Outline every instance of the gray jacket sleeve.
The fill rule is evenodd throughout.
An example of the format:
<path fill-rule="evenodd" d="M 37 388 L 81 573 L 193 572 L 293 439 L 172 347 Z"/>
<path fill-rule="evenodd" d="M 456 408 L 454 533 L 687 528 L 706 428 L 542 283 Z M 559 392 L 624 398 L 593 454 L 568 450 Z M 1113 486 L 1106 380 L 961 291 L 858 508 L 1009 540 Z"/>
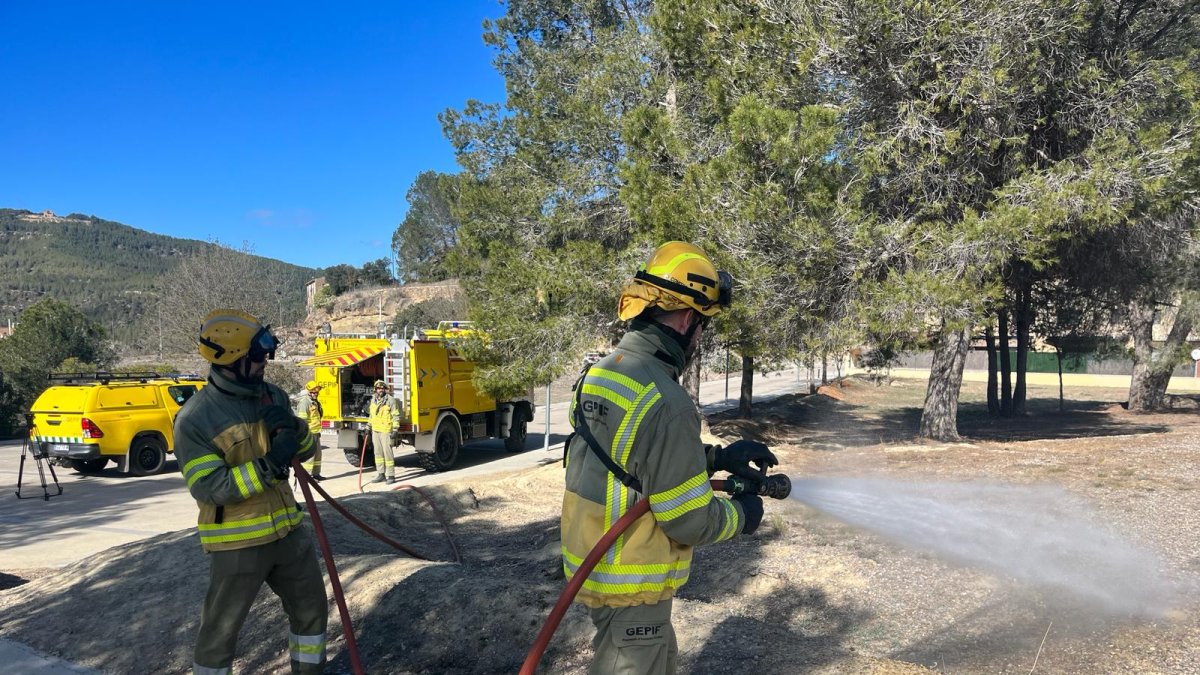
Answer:
<path fill-rule="evenodd" d="M 667 404 L 654 407 L 637 431 L 639 444 L 645 451 L 639 466 L 633 467 L 633 472 L 640 480 L 656 520 L 670 539 L 685 545 L 700 545 L 728 539 L 741 532 L 743 519 L 740 506 L 731 500 L 715 495 L 709 484 L 709 464 L 704 445 L 701 441 L 698 413 L 694 410 Z"/>

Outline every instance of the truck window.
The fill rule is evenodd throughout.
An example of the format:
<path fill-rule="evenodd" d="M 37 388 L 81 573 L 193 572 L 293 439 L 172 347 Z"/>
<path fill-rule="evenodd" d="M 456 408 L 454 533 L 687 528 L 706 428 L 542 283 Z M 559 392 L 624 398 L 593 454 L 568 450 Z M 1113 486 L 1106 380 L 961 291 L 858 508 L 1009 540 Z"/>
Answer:
<path fill-rule="evenodd" d="M 150 407 L 157 405 L 157 398 L 154 392 L 154 388 L 150 386 L 138 386 L 115 386 L 109 387 L 101 386 L 97 394 L 97 401 L 98 407 L 103 409 L 108 408 Z"/>
<path fill-rule="evenodd" d="M 196 393 L 197 388 L 193 385 L 179 385 L 167 387 L 169 395 L 177 404 L 181 406 Z"/>

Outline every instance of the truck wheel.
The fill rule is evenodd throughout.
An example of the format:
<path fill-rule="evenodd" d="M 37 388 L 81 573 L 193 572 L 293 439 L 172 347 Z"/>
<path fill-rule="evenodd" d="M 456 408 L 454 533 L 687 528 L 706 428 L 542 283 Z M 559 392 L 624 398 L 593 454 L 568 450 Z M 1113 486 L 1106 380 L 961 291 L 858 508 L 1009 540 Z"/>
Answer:
<path fill-rule="evenodd" d="M 524 450 L 527 438 L 527 429 L 530 415 L 527 408 L 523 405 L 516 405 L 512 414 L 512 421 L 508 438 L 505 439 L 505 447 L 508 452 L 519 452 Z"/>
<path fill-rule="evenodd" d="M 456 463 L 461 443 L 459 432 L 456 425 L 446 421 L 438 430 L 433 453 L 421 453 L 419 457 L 422 464 L 428 471 L 437 472 L 449 470 Z"/>
<path fill-rule="evenodd" d="M 369 434 L 366 437 L 366 443 L 365 456 L 363 453 L 361 440 L 358 448 L 354 449 L 345 448 L 344 452 L 347 462 L 353 467 L 358 468 L 360 463 L 360 455 L 363 460 L 362 464 L 364 469 L 374 468 L 376 464 L 375 461 L 372 441 Z"/>
<path fill-rule="evenodd" d="M 138 436 L 131 445 L 129 460 L 129 472 L 136 476 L 146 476 L 158 473 L 163 469 L 166 461 L 166 454 L 164 444 L 155 436 Z"/>
<path fill-rule="evenodd" d="M 76 471 L 83 474 L 92 474 L 100 472 L 108 464 L 108 459 L 104 458 L 89 460 L 71 460 L 71 467 Z"/>

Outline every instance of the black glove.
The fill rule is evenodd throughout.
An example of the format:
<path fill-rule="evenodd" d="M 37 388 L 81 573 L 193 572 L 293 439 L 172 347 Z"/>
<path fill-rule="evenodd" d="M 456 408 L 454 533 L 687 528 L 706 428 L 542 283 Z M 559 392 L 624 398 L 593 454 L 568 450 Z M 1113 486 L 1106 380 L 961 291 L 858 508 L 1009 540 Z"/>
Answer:
<path fill-rule="evenodd" d="M 778 461 L 766 445 L 755 441 L 742 439 L 735 442 L 728 446 L 715 450 L 713 469 L 726 471 L 743 478 L 754 480 L 761 480 L 765 478 L 765 468 L 777 465 Z M 751 466 L 752 462 L 759 467 L 756 469 Z"/>
<path fill-rule="evenodd" d="M 275 433 L 271 441 L 271 447 L 265 455 L 266 459 L 273 465 L 277 473 L 281 473 L 286 470 L 299 449 L 299 437 L 294 427 L 285 427 Z"/>
<path fill-rule="evenodd" d="M 295 429 L 297 419 L 287 407 L 276 405 L 265 407 L 260 415 L 260 419 L 266 424 L 269 434 L 273 437 L 276 433 L 285 428 Z"/>
<path fill-rule="evenodd" d="M 747 535 L 754 533 L 760 525 L 763 515 L 763 510 L 762 499 L 758 495 L 749 493 L 737 493 L 731 498 L 742 506 L 745 522 L 741 533 Z"/>

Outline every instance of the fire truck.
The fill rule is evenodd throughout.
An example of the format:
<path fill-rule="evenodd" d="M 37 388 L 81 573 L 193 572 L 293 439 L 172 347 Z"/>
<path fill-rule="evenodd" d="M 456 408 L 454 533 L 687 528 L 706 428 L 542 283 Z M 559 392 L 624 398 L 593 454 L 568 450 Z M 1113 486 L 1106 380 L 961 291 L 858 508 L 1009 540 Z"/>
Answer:
<path fill-rule="evenodd" d="M 523 397 L 511 400 L 496 400 L 477 390 L 472 381 L 474 363 L 461 355 L 458 341 L 475 333 L 470 321 L 441 321 L 436 329 L 417 331 L 412 336 L 347 334 L 334 334 L 325 328 L 317 335 L 313 357 L 298 364 L 314 367 L 314 379 L 323 386 L 317 396 L 323 410 L 323 443 L 330 448 L 333 434 L 351 465 L 358 466 L 362 456 L 367 464 L 374 462 L 368 423 L 374 381 L 384 380 L 401 407 L 401 424 L 392 434 L 398 456 L 409 445 L 418 455 L 423 466 L 430 471 L 447 471 L 455 465 L 463 443 L 481 439 L 503 439 L 506 450 L 517 453 L 525 448 L 527 429 L 535 411 L 531 389 Z"/>

